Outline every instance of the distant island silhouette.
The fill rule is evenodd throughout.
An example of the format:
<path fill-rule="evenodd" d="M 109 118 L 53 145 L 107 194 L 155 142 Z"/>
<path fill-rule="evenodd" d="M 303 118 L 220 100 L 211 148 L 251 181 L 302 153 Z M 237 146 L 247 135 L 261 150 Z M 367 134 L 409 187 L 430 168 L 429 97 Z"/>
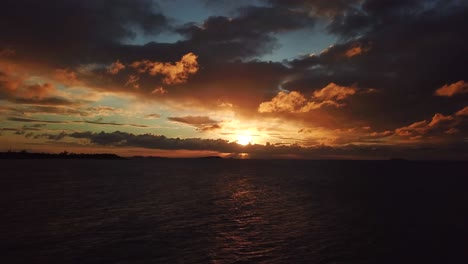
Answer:
<path fill-rule="evenodd" d="M 0 152 L 0 159 L 87 159 L 110 160 L 125 160 L 126 158 L 121 157 L 115 154 L 106 153 L 98 154 L 70 153 L 66 151 L 62 152 L 58 154 L 46 153 L 32 153 L 25 151 L 13 152 L 15 151 L 10 151 L 6 152 Z"/>
<path fill-rule="evenodd" d="M 84 159 L 107 160 L 119 160 L 142 159 L 149 159 L 153 160 L 162 159 L 172 159 L 168 157 L 154 156 L 142 156 L 122 157 L 118 155 L 109 153 L 94 154 L 74 153 L 70 153 L 66 151 L 57 154 L 51 153 L 46 153 L 42 152 L 38 153 L 29 152 L 25 150 L 21 151 L 14 151 L 0 152 L 0 159 Z M 216 156 L 206 156 L 202 157 L 190 158 L 192 159 L 223 159 L 222 157 Z"/>

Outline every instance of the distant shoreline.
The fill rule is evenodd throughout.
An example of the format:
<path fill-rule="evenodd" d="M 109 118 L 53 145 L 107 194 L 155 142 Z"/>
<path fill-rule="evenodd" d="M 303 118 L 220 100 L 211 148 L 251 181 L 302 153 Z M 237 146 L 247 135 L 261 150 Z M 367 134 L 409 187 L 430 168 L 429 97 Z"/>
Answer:
<path fill-rule="evenodd" d="M 87 159 L 110 160 L 126 160 L 127 158 L 122 157 L 115 154 L 105 153 L 99 154 L 95 154 L 73 153 L 63 152 L 58 154 L 46 153 L 32 153 L 24 151 L 16 152 L 9 151 L 7 152 L 0 152 L 0 159 Z"/>

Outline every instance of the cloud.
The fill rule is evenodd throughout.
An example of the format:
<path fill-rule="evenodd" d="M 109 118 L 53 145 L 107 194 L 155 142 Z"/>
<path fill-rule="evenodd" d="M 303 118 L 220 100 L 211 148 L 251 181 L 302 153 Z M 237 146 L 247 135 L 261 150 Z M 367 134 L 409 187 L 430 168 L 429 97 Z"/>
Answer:
<path fill-rule="evenodd" d="M 384 145 L 380 146 L 370 145 L 355 145 L 351 144 L 335 147 L 321 145 L 313 147 L 302 147 L 298 145 L 275 145 L 271 144 L 261 145 L 255 144 L 243 146 L 236 143 L 221 139 L 211 139 L 189 138 L 185 139 L 175 138 L 171 138 L 160 135 L 148 134 L 142 134 L 138 135 L 124 132 L 117 131 L 109 133 L 103 132 L 98 133 L 90 132 L 80 132 L 53 134 L 42 134 L 41 137 L 46 137 L 52 140 L 61 140 L 67 137 L 82 140 L 86 140 L 79 143 L 85 146 L 101 146 L 124 149 L 131 147 L 137 147 L 147 149 L 176 150 L 211 150 L 225 155 L 229 153 L 234 157 L 238 153 L 248 153 L 249 157 L 254 158 L 310 158 L 317 159 L 324 158 L 328 159 L 332 158 L 363 159 L 361 158 L 376 159 L 387 159 L 391 157 L 400 157 L 424 159 L 433 159 L 448 158 L 459 159 L 468 158 L 467 154 L 468 144 L 464 143 L 440 146 L 432 144 L 414 145 L 405 147 Z"/>
<path fill-rule="evenodd" d="M 180 84 L 185 83 L 188 79 L 190 75 L 194 75 L 198 71 L 199 67 L 197 60 L 198 56 L 192 53 L 187 53 L 182 57 L 180 61 L 173 63 L 153 62 L 148 60 L 138 61 L 133 62 L 130 67 L 134 68 L 140 73 L 147 73 L 153 76 L 159 75 L 163 76 L 163 83 L 170 85 Z"/>
<path fill-rule="evenodd" d="M 118 60 L 117 60 L 109 66 L 107 72 L 114 75 L 118 73 L 120 71 L 124 69 L 125 69 L 125 65 L 123 64 Z"/>
<path fill-rule="evenodd" d="M 465 130 L 468 124 L 467 123 L 468 119 L 464 117 L 468 115 L 467 111 L 468 107 L 466 107 L 456 112 L 454 115 L 444 115 L 440 113 L 435 114 L 430 121 L 424 120 L 416 122 L 408 126 L 403 127 L 395 129 L 395 133 L 400 136 L 405 137 L 410 137 L 410 139 L 416 139 L 418 140 L 428 138 L 432 138 L 432 139 L 444 137 L 448 135 L 453 139 L 458 138 L 453 135 L 457 134 L 462 135 L 460 132 Z"/>
<path fill-rule="evenodd" d="M 3 93 L 12 93 L 16 91 L 22 84 L 23 83 L 23 79 L 21 78 L 12 76 L 6 73 L 0 71 L 0 96 L 2 92 Z"/>
<path fill-rule="evenodd" d="M 408 136 L 392 135 L 389 140 L 405 140 L 409 137 L 418 137 L 422 140 L 432 140 L 445 136 L 457 139 L 467 132 L 464 94 L 468 77 L 465 67 L 468 54 L 468 38 L 465 30 L 468 26 L 466 1 L 417 1 L 409 0 L 393 1 L 365 0 L 361 1 L 261 0 L 258 6 L 247 6 L 253 2 L 234 3 L 233 9 L 192 23 L 176 26 L 177 21 L 168 19 L 154 1 L 144 0 L 130 4 L 125 1 L 65 1 L 54 3 L 47 1 L 20 0 L 4 2 L 0 11 L 0 54 L 0 98 L 7 106 L 14 105 L 5 116 L 16 115 L 18 111 L 57 114 L 63 118 L 73 115 L 91 116 L 93 112 L 85 109 L 91 101 L 117 93 L 133 98 L 135 103 L 154 103 L 171 109 L 183 109 L 184 113 L 198 113 L 229 112 L 241 120 L 253 123 L 268 122 L 273 119 L 303 127 L 323 126 L 330 130 L 346 131 L 351 127 L 371 126 L 373 130 L 367 133 L 382 133 L 400 128 L 402 133 L 407 130 Z M 330 34 L 337 41 L 322 54 L 314 50 L 300 52 L 316 53 L 281 62 L 263 62 L 263 57 L 304 34 L 304 29 L 313 29 L 320 34 Z M 73 87 L 78 83 L 99 95 L 87 101 L 75 94 L 77 88 L 58 86 L 54 91 L 42 86 L 55 81 Z M 163 31 L 178 34 L 181 39 L 172 43 L 159 43 L 156 35 Z M 197 64 L 197 70 L 194 74 L 185 68 L 182 57 L 188 54 L 198 56 L 189 65 Z M 125 66 L 114 74 L 109 74 L 107 66 L 117 62 Z M 217 128 L 226 123 L 212 123 L 197 127 L 198 130 Z M 379 87 L 378 93 L 367 93 L 355 87 Z M 133 62 L 141 62 L 140 67 L 135 68 L 128 66 Z M 441 100 L 440 96 L 453 97 L 448 100 Z M 437 117 L 428 113 L 441 113 Z M 51 13 L 55 9 L 64 11 Z M 285 37 L 293 37 L 285 42 Z"/>
<path fill-rule="evenodd" d="M 59 105 L 33 105 L 24 104 L 22 105 L 17 105 L 9 110 L 13 112 L 20 113 L 25 115 L 34 114 L 51 114 L 71 116 L 73 115 L 86 116 L 96 114 L 96 112 L 92 111 L 87 112 L 85 109 L 79 109 L 72 107 L 66 107 Z"/>
<path fill-rule="evenodd" d="M 154 114 L 149 114 L 144 117 L 146 119 L 158 119 L 162 116 L 160 114 L 152 113 Z"/>
<path fill-rule="evenodd" d="M 151 94 L 156 95 L 164 95 L 168 93 L 168 91 L 162 87 L 158 87 L 154 89 L 151 93 Z"/>
<path fill-rule="evenodd" d="M 351 95 L 355 94 L 357 90 L 356 88 L 352 87 L 348 87 L 340 86 L 334 83 L 330 83 L 325 87 L 321 89 L 314 92 L 313 95 L 314 98 L 320 100 L 342 100 Z"/>
<path fill-rule="evenodd" d="M 101 125 L 120 126 L 127 126 L 143 128 L 147 128 L 150 126 L 138 124 L 126 123 L 108 122 L 104 122 L 102 118 L 98 118 L 98 119 L 94 121 L 90 120 L 78 121 L 72 121 L 75 123 L 84 123 Z"/>
<path fill-rule="evenodd" d="M 71 120 L 73 121 L 67 120 L 47 120 L 31 118 L 15 117 L 8 117 L 7 120 L 10 121 L 31 123 L 29 122 L 41 123 L 62 124 L 69 124 L 73 123 L 80 124 L 92 124 L 99 125 L 120 126 L 128 126 L 142 128 L 149 128 L 150 126 L 145 125 L 128 123 L 106 122 L 101 118 L 99 118 L 96 120 Z"/>
<path fill-rule="evenodd" d="M 221 128 L 219 121 L 214 120 L 207 116 L 185 116 L 181 117 L 168 117 L 168 120 L 181 123 L 187 124 L 193 126 L 194 126 L 200 131 L 209 131 L 219 129 Z"/>
<path fill-rule="evenodd" d="M 355 45 L 350 48 L 345 52 L 345 56 L 349 58 L 362 54 L 366 52 L 371 49 L 368 47 L 364 47 L 360 45 Z"/>
<path fill-rule="evenodd" d="M 55 76 L 54 74 L 55 79 L 63 84 L 70 85 L 78 85 L 82 84 L 78 79 L 76 74 L 75 72 L 68 69 L 56 69 L 55 72 Z"/>
<path fill-rule="evenodd" d="M 107 133 L 103 132 L 99 133 L 87 132 L 78 132 L 66 135 L 69 137 L 81 139 L 88 139 L 90 143 L 99 145 L 125 147 L 125 146 L 140 147 L 152 149 L 168 149 L 173 150 L 177 149 L 194 150 L 208 150 L 227 151 L 234 150 L 237 144 L 228 142 L 228 141 L 219 139 L 215 140 L 211 139 L 204 139 L 192 138 L 186 139 L 170 138 L 160 135 L 147 134 L 137 135 L 130 133 L 115 131 L 117 132 Z"/>
<path fill-rule="evenodd" d="M 8 117 L 7 120 L 17 122 L 28 122 L 45 123 L 60 124 L 64 123 L 68 123 L 69 122 L 63 121 L 45 120 L 36 119 L 30 118 L 12 117 Z"/>
<path fill-rule="evenodd" d="M 260 113 L 283 112 L 289 112 L 293 113 L 297 112 L 301 112 L 302 107 L 306 104 L 307 100 L 302 94 L 296 91 L 292 91 L 288 93 L 281 90 L 278 94 L 269 101 L 263 102 L 259 105 L 258 110 Z"/>
<path fill-rule="evenodd" d="M 182 123 L 193 125 L 197 125 L 210 124 L 217 123 L 217 121 L 212 119 L 207 116 L 184 116 L 182 117 L 168 117 L 169 120 Z"/>
<path fill-rule="evenodd" d="M 13 49 L 9 48 L 4 48 L 6 49 L 0 49 L 0 58 L 5 57 L 10 57 L 15 55 L 16 53 L 17 52 Z"/>
<path fill-rule="evenodd" d="M 465 107 L 457 112 L 456 113 L 457 116 L 468 116 L 468 106 L 466 107 Z"/>
<path fill-rule="evenodd" d="M 357 88 L 340 86 L 334 83 L 330 83 L 322 89 L 314 91 L 312 98 L 309 100 L 298 91 L 293 91 L 289 92 L 281 91 L 269 101 L 263 102 L 258 106 L 258 112 L 263 113 L 283 112 L 296 113 L 305 113 L 325 106 L 344 107 L 343 103 L 337 102 L 344 99 L 347 97 L 356 93 Z"/>
<path fill-rule="evenodd" d="M 79 104 L 79 103 L 71 101 L 67 99 L 60 97 L 48 97 L 40 98 L 36 97 L 28 98 L 23 98 L 15 97 L 13 98 L 7 98 L 8 100 L 9 101 L 14 103 L 24 105 L 22 104 L 29 105 L 43 105 L 70 106 L 75 106 Z"/>
<path fill-rule="evenodd" d="M 435 91 L 435 95 L 439 96 L 443 96 L 450 97 L 456 95 L 454 94 L 459 94 L 468 93 L 468 83 L 466 83 L 462 80 L 459 81 L 451 84 L 447 84 L 443 86 Z"/>
<path fill-rule="evenodd" d="M 17 47 L 17 57 L 42 58 L 46 61 L 82 63 L 87 60 L 99 57 L 103 58 L 114 52 L 115 48 L 121 46 L 120 42 L 134 38 L 139 31 L 147 35 L 155 35 L 169 28 L 169 20 L 161 13 L 157 4 L 151 0 L 143 0 L 134 2 L 122 1 L 104 0 L 97 2 L 93 0 L 51 2 L 49 1 L 20 0 L 3 2 L 0 11 L 0 32 L 2 32 L 2 43 L 8 43 L 12 47 Z M 61 12 L 52 12 L 52 10 L 61 10 Z"/>
<path fill-rule="evenodd" d="M 24 69 L 16 67 L 16 65 L 11 65 L 7 64 L 5 68 L 7 71 L 3 72 L 1 63 L 0 64 L 0 100 L 5 100 L 16 104 L 35 105 L 77 105 L 78 103 L 60 96 L 54 85 L 48 82 L 38 82 L 34 83 L 26 78 L 23 73 Z"/>
<path fill-rule="evenodd" d="M 94 106 L 90 107 L 87 107 L 79 110 L 83 111 L 82 112 L 81 115 L 86 116 L 98 115 L 99 116 L 106 116 L 113 115 L 117 114 L 122 113 L 122 109 L 120 109 L 108 106 Z"/>
<path fill-rule="evenodd" d="M 126 81 L 125 86 L 132 86 L 134 89 L 138 89 L 140 86 L 138 82 L 140 79 L 140 77 L 136 75 L 129 75 L 128 78 L 127 83 Z"/>
<path fill-rule="evenodd" d="M 267 0 L 267 2 L 276 6 L 284 8 L 300 8 L 308 11 L 309 14 L 316 16 L 334 17 L 344 12 L 354 6 L 363 1 L 359 0 L 350 0 L 346 1 L 340 0 L 315 1 L 307 0 L 292 0 L 288 1 L 280 0 Z"/>
<path fill-rule="evenodd" d="M 23 86 L 23 87 L 15 91 L 15 95 L 22 98 L 29 99 L 42 99 L 51 94 L 55 91 L 55 87 L 49 83 L 44 83 L 46 84 L 39 84 Z"/>
<path fill-rule="evenodd" d="M 348 97 L 346 111 L 342 117 L 351 121 L 364 121 L 381 130 L 391 130 L 397 127 L 407 126 L 408 120 L 422 120 L 427 117 L 428 108 L 433 113 L 451 113 L 464 103 L 461 95 L 451 101 L 442 101 L 435 96 L 431 96 L 434 92 L 433 87 L 439 87 L 448 80 L 467 80 L 468 76 L 463 70 L 468 52 L 464 47 L 468 45 L 468 38 L 462 29 L 468 26 L 468 22 L 464 18 L 468 9 L 467 3 L 463 1 L 433 1 L 430 6 L 421 1 L 384 1 L 366 0 L 358 3 L 347 5 L 328 20 L 330 24 L 326 28 L 340 40 L 324 54 L 300 56 L 287 62 L 294 73 L 287 83 L 283 85 L 283 89 L 299 91 L 303 94 L 308 94 L 310 87 L 322 87 L 331 82 L 350 87 L 355 83 L 361 87 L 379 87 L 379 93 Z M 349 50 L 357 46 L 370 49 L 350 58 L 343 56 Z M 306 1 L 293 1 L 304 6 Z M 284 5 L 293 5 L 286 0 Z M 427 39 L 433 39 L 428 43 Z M 334 117 L 338 116 L 333 112 Z"/>

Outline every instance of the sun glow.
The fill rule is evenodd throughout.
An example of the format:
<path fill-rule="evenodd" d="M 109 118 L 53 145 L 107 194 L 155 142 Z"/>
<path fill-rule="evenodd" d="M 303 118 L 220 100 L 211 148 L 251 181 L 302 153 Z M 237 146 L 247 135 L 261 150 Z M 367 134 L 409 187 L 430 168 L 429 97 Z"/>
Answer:
<path fill-rule="evenodd" d="M 252 136 L 243 134 L 239 134 L 237 137 L 237 143 L 241 145 L 245 145 L 243 146 L 250 144 L 248 143 L 252 143 Z"/>

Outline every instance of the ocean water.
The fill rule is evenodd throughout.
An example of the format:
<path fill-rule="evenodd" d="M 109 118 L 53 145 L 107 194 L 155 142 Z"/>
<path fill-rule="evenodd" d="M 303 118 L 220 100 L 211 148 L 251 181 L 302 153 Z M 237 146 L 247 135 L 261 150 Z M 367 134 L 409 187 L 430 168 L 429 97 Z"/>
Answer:
<path fill-rule="evenodd" d="M 0 263 L 468 263 L 468 162 L 331 161 L 171 159 L 167 160 L 111 160 L 107 161 L 79 160 L 0 160 Z"/>

